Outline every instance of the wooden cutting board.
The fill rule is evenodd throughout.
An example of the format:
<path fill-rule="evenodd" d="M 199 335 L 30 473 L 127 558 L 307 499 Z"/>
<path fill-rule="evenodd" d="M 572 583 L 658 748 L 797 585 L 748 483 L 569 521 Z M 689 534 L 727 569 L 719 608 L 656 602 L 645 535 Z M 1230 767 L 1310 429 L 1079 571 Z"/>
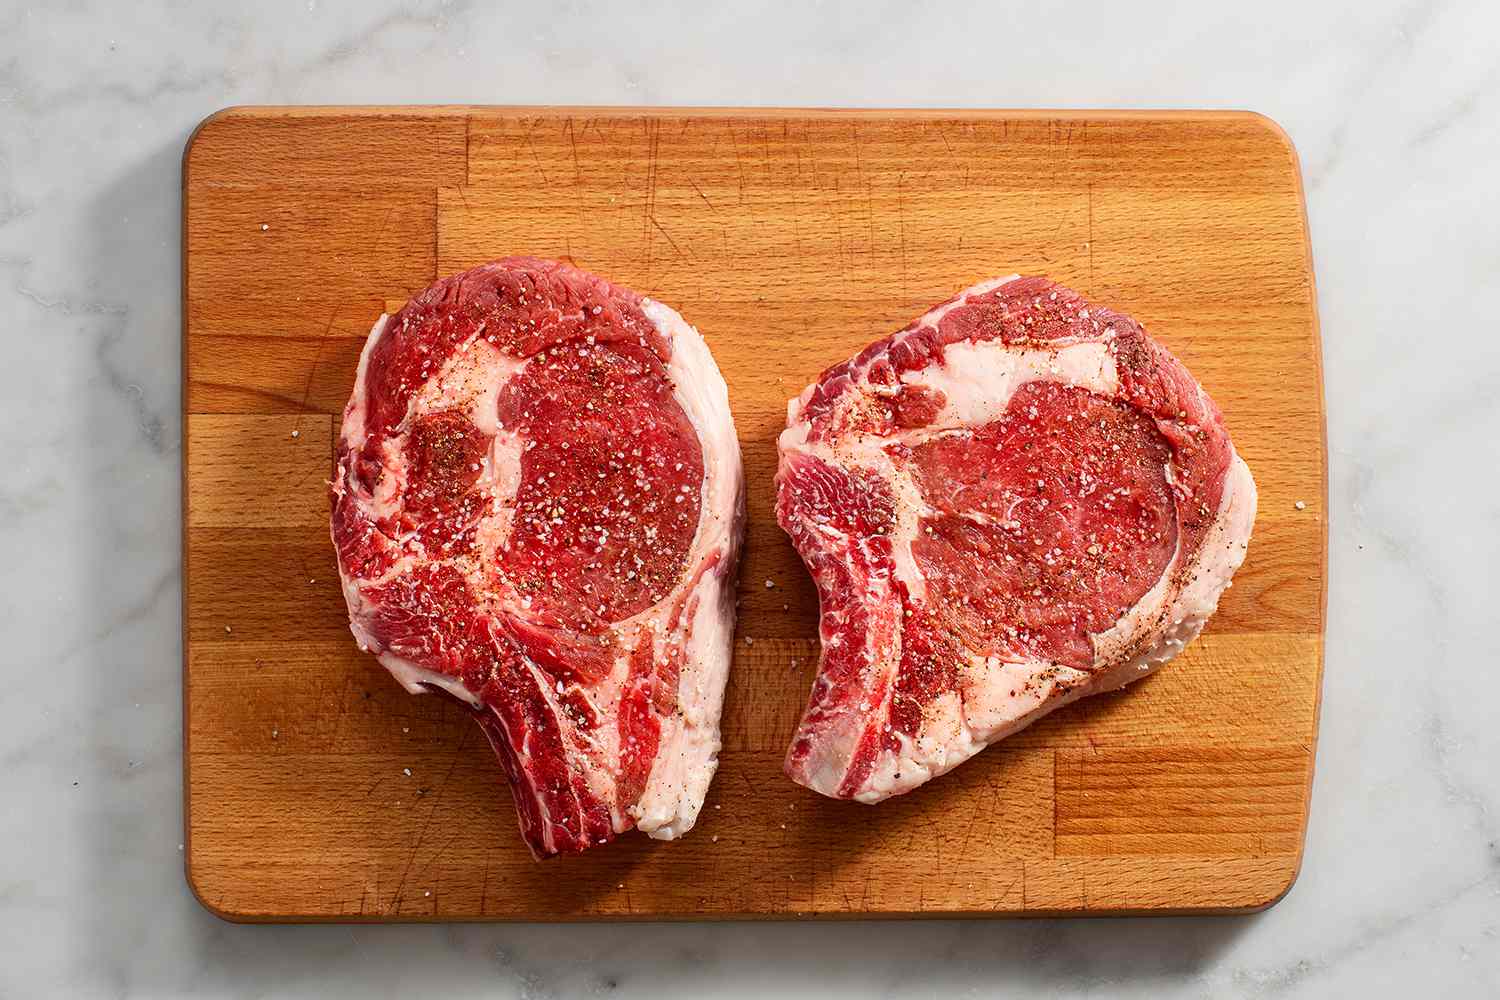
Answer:
<path fill-rule="evenodd" d="M 191 138 L 184 159 L 184 507 L 185 778 L 188 878 L 207 907 L 244 920 L 931 915 L 1233 911 L 1268 906 L 1291 886 L 1301 859 L 1318 717 L 1325 587 L 1325 444 L 1315 295 L 1297 157 L 1283 132 L 1255 114 L 433 108 L 254 109 L 215 114 Z M 631 834 L 582 856 L 535 863 L 523 848 L 499 770 L 476 726 L 444 699 L 408 696 L 351 641 L 326 528 L 325 476 L 361 345 L 373 321 L 437 277 L 513 252 L 563 258 L 674 306 L 705 335 L 729 384 L 746 466 L 750 519 L 720 769 L 696 830 L 675 844 Z M 816 593 L 772 515 L 772 472 L 787 399 L 824 369 L 976 280 L 1013 271 L 1045 274 L 1136 317 L 1188 365 L 1218 402 L 1260 488 L 1260 511 L 1248 559 L 1206 633 L 1171 666 L 1131 688 L 1066 708 L 915 792 L 875 807 L 826 800 L 785 780 L 779 766 L 816 661 Z"/>

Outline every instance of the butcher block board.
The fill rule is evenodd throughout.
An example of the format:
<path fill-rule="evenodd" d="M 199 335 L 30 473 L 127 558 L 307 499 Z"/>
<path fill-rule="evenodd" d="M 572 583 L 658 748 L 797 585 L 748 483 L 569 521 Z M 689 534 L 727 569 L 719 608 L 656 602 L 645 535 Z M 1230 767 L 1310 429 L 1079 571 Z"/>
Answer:
<path fill-rule="evenodd" d="M 213 912 L 238 920 L 528 919 L 1076 914 L 1254 910 L 1277 901 L 1298 873 L 1313 769 L 1323 644 L 1326 534 L 1324 422 L 1314 284 L 1297 158 L 1284 133 L 1250 113 L 558 109 L 554 108 L 234 108 L 207 119 L 187 145 L 184 164 L 184 599 L 186 862 L 192 888 Z M 629 833 L 603 848 L 538 864 L 524 849 L 499 769 L 477 726 L 444 698 L 408 696 L 351 640 L 326 526 L 329 457 L 370 324 L 437 277 L 516 252 L 562 258 L 674 306 L 704 334 L 727 380 L 744 457 L 750 512 L 719 771 L 695 830 L 675 843 Z M 1249 556 L 1205 633 L 1175 663 L 1131 688 L 1067 707 L 912 793 L 873 807 L 824 799 L 786 780 L 780 764 L 816 663 L 817 594 L 772 513 L 772 481 L 786 401 L 820 372 L 975 281 L 1012 272 L 1044 274 L 1137 318 L 1196 373 L 1218 403 L 1261 492 Z"/>

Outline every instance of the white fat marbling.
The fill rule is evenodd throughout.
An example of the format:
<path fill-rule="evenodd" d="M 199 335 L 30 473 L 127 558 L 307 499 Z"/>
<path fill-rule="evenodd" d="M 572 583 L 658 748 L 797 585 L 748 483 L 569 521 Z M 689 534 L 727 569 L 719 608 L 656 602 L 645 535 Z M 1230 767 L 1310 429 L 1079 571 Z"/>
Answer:
<path fill-rule="evenodd" d="M 691 615 L 679 680 L 679 711 L 663 722 L 656 759 L 641 798 L 630 810 L 638 828 L 656 840 L 676 839 L 693 828 L 717 769 L 721 741 L 719 723 L 732 655 L 734 633 L 736 574 L 744 534 L 745 494 L 742 460 L 730 410 L 729 391 L 704 339 L 677 311 L 661 302 L 643 298 L 642 311 L 671 346 L 668 370 L 675 396 L 703 443 L 704 472 L 700 501 L 700 523 L 685 565 L 698 566 L 713 558 L 714 564 L 692 580 L 685 613 Z M 658 663 L 665 654 L 666 627 L 656 629 Z"/>
<path fill-rule="evenodd" d="M 1494 593 L 1500 590 L 1500 336 L 1493 308 L 1500 265 L 1500 9 L 1488 2 L 1181 4 L 894 6 L 744 3 L 727 8 L 422 2 L 125 5 L 84 0 L 67 6 L 0 2 L 0 315 L 5 316 L 0 489 L 0 616 L 7 652 L 0 735 L 7 809 L 0 812 L 0 995 L 77 997 L 400 996 L 427 990 L 447 997 L 706 996 L 1478 997 L 1500 993 L 1500 696 L 1493 674 Z M 1310 486 L 1305 514 L 1331 521 L 1327 665 L 1310 834 L 1302 878 L 1284 901 L 1259 917 L 1084 921 L 540 926 L 228 926 L 198 907 L 181 877 L 179 534 L 179 167 L 184 140 L 201 117 L 228 103 L 461 102 L 1253 108 L 1278 120 L 1297 142 L 1305 173 L 1324 339 L 1331 483 L 1328 511 Z"/>
<path fill-rule="evenodd" d="M 1058 349 L 1018 349 L 995 340 L 979 341 L 962 341 L 945 348 L 942 362 L 932 368 L 903 373 L 902 383 L 923 385 L 943 393 L 945 402 L 930 426 L 935 429 L 979 425 L 1002 417 L 1017 389 L 1032 381 L 1051 381 L 1084 388 L 1111 397 L 1118 389 L 1118 373 L 1108 344 L 1101 340 L 1069 345 Z"/>

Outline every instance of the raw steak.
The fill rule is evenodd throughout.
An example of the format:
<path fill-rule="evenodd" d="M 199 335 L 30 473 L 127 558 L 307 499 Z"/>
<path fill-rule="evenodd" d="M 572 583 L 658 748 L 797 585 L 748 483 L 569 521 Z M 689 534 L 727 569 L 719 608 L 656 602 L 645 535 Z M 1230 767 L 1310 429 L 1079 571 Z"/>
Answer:
<path fill-rule="evenodd" d="M 809 703 L 785 760 L 790 778 L 828 796 L 874 802 L 908 791 L 1069 701 L 1134 681 L 1172 658 L 1198 634 L 1243 558 L 1254 518 L 1255 490 L 1249 471 L 1233 450 L 1218 410 L 1190 374 L 1130 318 L 1097 306 L 1044 278 L 1011 276 L 979 284 L 824 374 L 789 404 L 788 426 L 780 439 L 777 514 L 819 587 L 822 655 Z"/>
<path fill-rule="evenodd" d="M 523 837 L 538 857 L 603 843 L 633 826 L 664 840 L 691 829 L 716 766 L 721 708 L 733 629 L 735 568 L 744 521 L 741 462 L 724 382 L 702 338 L 674 310 L 565 264 L 511 257 L 441 280 L 374 326 L 362 353 L 353 394 L 345 410 L 332 490 L 332 532 L 354 635 L 411 693 L 440 689 L 471 707 L 510 780 Z"/>

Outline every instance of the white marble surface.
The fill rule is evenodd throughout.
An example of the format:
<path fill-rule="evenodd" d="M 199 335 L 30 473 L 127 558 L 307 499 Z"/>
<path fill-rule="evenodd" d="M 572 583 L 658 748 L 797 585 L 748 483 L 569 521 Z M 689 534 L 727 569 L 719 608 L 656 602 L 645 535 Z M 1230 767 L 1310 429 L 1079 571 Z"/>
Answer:
<path fill-rule="evenodd" d="M 460 996 L 1069 995 L 1118 996 L 1497 996 L 1500 982 L 1500 666 L 1486 636 L 1499 564 L 1500 200 L 1500 9 L 1485 1 L 1325 5 L 1273 0 L 1211 15 L 1190 4 L 1019 5 L 979 4 L 923 13 L 913 4 L 741 4 L 711 16 L 655 4 L 627 17 L 590 2 L 563 6 L 375 2 L 341 14 L 322 3 L 179 5 L 152 10 L 94 0 L 65 5 L 0 4 L 0 314 L 3 318 L 0 618 L 7 685 L 1 699 L 0 996 Z M 1323 324 L 1331 454 L 1331 579 L 1323 728 L 1305 869 L 1290 897 L 1255 918 L 795 925 L 259 927 L 226 925 L 198 908 L 181 878 L 179 654 L 179 154 L 192 126 L 218 106 L 242 103 L 416 102 L 1248 107 L 1276 117 L 1298 142 L 1306 175 Z"/>

